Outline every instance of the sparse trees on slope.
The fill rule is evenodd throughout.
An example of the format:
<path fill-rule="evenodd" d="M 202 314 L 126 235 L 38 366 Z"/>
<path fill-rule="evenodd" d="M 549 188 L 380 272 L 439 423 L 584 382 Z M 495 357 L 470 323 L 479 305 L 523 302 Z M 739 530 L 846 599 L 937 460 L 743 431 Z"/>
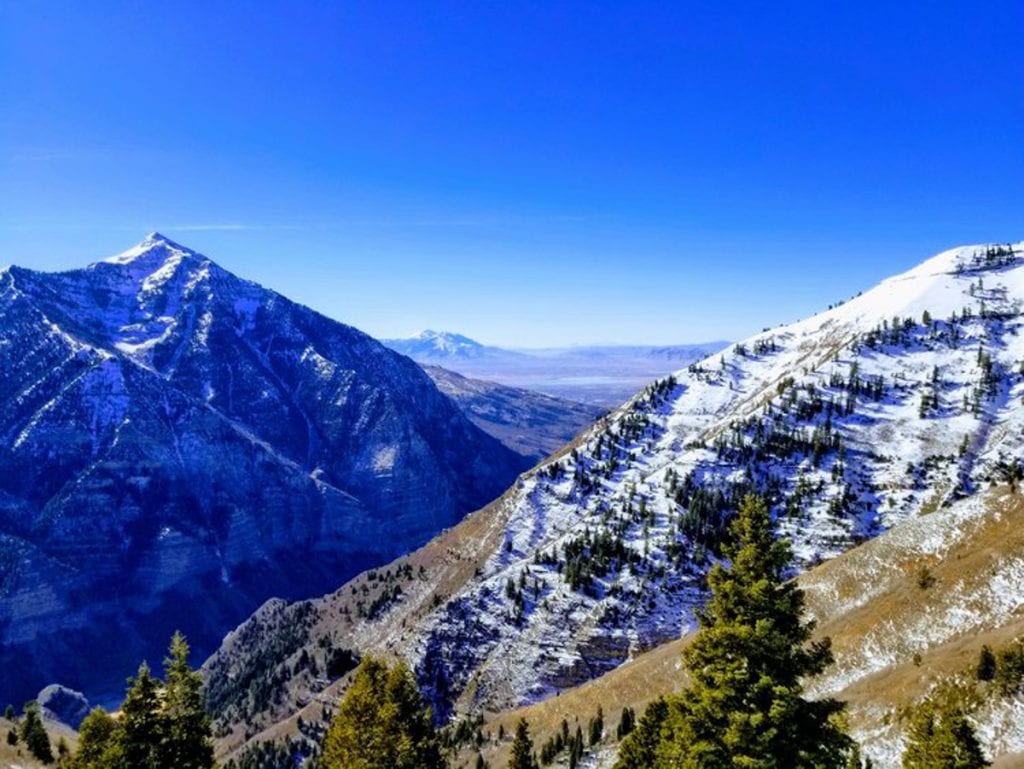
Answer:
<path fill-rule="evenodd" d="M 658 750 L 658 766 L 686 769 L 720 769 L 731 767 L 750 769 L 837 769 L 845 766 L 852 743 L 837 721 L 844 704 L 832 699 L 814 701 L 803 698 L 802 681 L 819 674 L 833 661 L 828 641 L 810 643 L 812 624 L 802 622 L 804 596 L 795 583 L 784 578 L 792 556 L 787 542 L 776 539 L 766 500 L 750 495 L 743 500 L 722 551 L 732 566 L 714 565 L 708 577 L 712 595 L 706 607 L 698 613 L 699 632 L 683 656 L 692 684 L 671 701 L 664 736 Z"/>
<path fill-rule="evenodd" d="M 511 755 L 508 769 L 537 769 L 537 765 L 533 755 L 533 743 L 529 733 L 529 727 L 525 719 L 520 719 L 517 726 L 511 749 Z"/>
<path fill-rule="evenodd" d="M 919 708 L 912 721 L 909 732 L 909 743 L 902 759 L 903 769 L 981 769 L 989 766 L 973 728 L 961 709 L 957 708 L 954 697 L 943 697 L 926 703 Z"/>
<path fill-rule="evenodd" d="M 54 758 L 50 741 L 42 722 L 38 704 L 33 701 L 25 704 L 20 726 L 20 737 L 32 755 L 43 763 L 52 763 Z"/>
<path fill-rule="evenodd" d="M 382 661 L 367 657 L 360 665 L 347 692 L 341 702 L 326 736 L 320 766 L 324 769 L 444 769 L 445 763 L 437 735 L 432 725 L 430 710 L 425 706 L 411 674 L 402 663 L 390 668 Z"/>

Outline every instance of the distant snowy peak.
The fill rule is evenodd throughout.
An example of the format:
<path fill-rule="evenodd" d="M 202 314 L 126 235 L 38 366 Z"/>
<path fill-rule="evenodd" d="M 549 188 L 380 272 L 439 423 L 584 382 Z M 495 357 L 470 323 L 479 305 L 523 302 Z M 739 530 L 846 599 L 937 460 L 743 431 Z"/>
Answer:
<path fill-rule="evenodd" d="M 477 359 L 481 358 L 515 356 L 516 354 L 499 348 L 488 346 L 463 335 L 452 332 L 428 330 L 410 338 L 382 340 L 385 345 L 415 359 L 433 360 L 456 359 Z"/>

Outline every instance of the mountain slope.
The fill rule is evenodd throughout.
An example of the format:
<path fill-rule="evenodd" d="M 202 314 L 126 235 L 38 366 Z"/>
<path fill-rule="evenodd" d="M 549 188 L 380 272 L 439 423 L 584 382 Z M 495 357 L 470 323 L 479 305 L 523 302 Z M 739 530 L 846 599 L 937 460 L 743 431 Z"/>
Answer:
<path fill-rule="evenodd" d="M 535 461 L 539 461 L 563 446 L 603 414 L 604 410 L 596 406 L 554 397 L 519 388 L 514 388 L 487 381 L 468 378 L 438 366 L 423 366 L 427 373 L 442 392 L 456 402 L 473 423 L 515 451 Z"/>
<path fill-rule="evenodd" d="M 293 598 L 316 593 L 420 543 L 501 492 L 525 462 L 472 425 L 417 366 L 361 333 L 235 276 L 194 252 L 155 234 L 129 252 L 80 270 L 48 275 L 14 267 L 0 273 L 0 663 L 7 673 L 0 684 L 0 700 L 18 700 L 57 680 L 100 700 L 115 692 L 140 658 L 158 659 L 170 632 L 180 626 L 200 653 L 272 594 Z"/>
<path fill-rule="evenodd" d="M 610 671 L 638 653 L 687 632 L 704 597 L 703 578 L 737 498 L 751 489 L 770 496 L 783 533 L 792 538 L 801 567 L 812 566 L 900 523 L 977 493 L 991 480 L 1012 472 L 1024 444 L 1021 308 L 1024 303 L 1024 262 L 1021 245 L 954 248 L 820 315 L 763 333 L 655 384 L 581 436 L 562 453 L 521 479 L 503 498 L 384 572 L 363 575 L 326 598 L 303 605 L 311 636 L 330 646 L 400 655 L 411 662 L 439 714 L 501 709 L 538 701 Z M 270 723 L 331 684 L 331 678 L 285 672 L 295 659 L 285 652 L 268 667 L 280 671 L 285 700 L 262 716 L 249 710 L 245 690 L 226 692 L 219 715 L 226 724 L 254 718 L 253 727 Z M 214 682 L 267 649 L 261 638 L 274 638 L 296 610 L 277 605 L 232 635 L 206 668 Z"/>
<path fill-rule="evenodd" d="M 992 685 L 975 681 L 974 669 L 983 644 L 999 650 L 1024 634 L 1024 496 L 1001 487 L 897 525 L 893 530 L 803 574 L 799 580 L 808 598 L 808 611 L 817 623 L 816 637 L 830 637 L 837 662 L 822 678 L 811 683 L 812 695 L 835 696 L 848 702 L 852 732 L 879 769 L 898 769 L 904 744 L 908 708 L 921 701 L 938 682 L 956 680 L 973 692 L 979 706 L 971 713 L 989 755 L 999 759 L 1004 767 L 1017 766 L 1024 748 L 1023 694 L 1004 696 Z M 520 717 L 528 718 L 537 743 L 554 736 L 563 718 L 588 720 L 602 705 L 606 714 L 606 739 L 593 766 L 610 766 L 615 752 L 614 727 L 623 706 L 641 711 L 653 698 L 679 690 L 687 679 L 679 658 L 689 636 L 641 654 L 602 677 L 538 703 L 488 716 L 483 730 L 495 736 L 501 726 L 509 734 Z M 485 759 L 501 767 L 507 747 L 494 740 L 483 747 Z M 921 569 L 927 569 L 933 582 L 922 588 Z"/>

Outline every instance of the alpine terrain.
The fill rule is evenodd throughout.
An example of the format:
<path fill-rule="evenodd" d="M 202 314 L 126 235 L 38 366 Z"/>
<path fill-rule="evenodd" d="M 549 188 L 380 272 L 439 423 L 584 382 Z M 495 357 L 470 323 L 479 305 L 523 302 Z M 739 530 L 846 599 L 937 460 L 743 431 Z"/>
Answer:
<path fill-rule="evenodd" d="M 1024 437 L 1024 244 L 956 247 L 806 320 L 770 329 L 657 381 L 525 476 L 500 498 L 410 555 L 361 575 L 325 598 L 294 604 L 270 602 L 233 632 L 204 667 L 224 752 L 290 732 L 314 730 L 335 701 L 352 658 L 369 653 L 407 660 L 440 721 L 486 718 L 481 745 L 491 756 L 506 751 L 514 714 L 550 715 L 548 737 L 562 716 L 589 719 L 600 702 L 608 714 L 631 701 L 639 704 L 678 684 L 678 640 L 695 627 L 695 611 L 706 600 L 706 572 L 720 554 L 727 520 L 747 492 L 768 498 L 782 534 L 791 540 L 818 631 L 836 637 L 836 664 L 811 691 L 849 696 L 853 733 L 879 767 L 897 767 L 905 727 L 898 710 L 928 691 L 940 673 L 953 675 L 972 667 L 975 637 L 988 637 L 996 648 L 1017 638 L 1024 607 L 1017 488 Z M 1011 686 L 974 713 L 985 748 L 998 757 L 1024 751 L 1024 735 L 1013 724 L 1023 705 Z M 611 765 L 616 751 L 598 727 L 586 765 Z M 642 692 L 616 685 L 647 665 Z M 613 693 L 618 699 L 587 698 L 587 691 Z"/>
<path fill-rule="evenodd" d="M 122 255 L 76 270 L 51 275 L 11 266 L 0 272 L 0 670 L 0 701 L 21 701 L 56 681 L 102 701 L 114 695 L 142 658 L 158 662 L 172 630 L 182 629 L 199 652 L 209 652 L 227 631 L 273 595 L 293 599 L 321 593 L 365 569 L 405 553 L 498 495 L 531 463 L 473 425 L 416 364 L 361 333 L 228 272 L 199 254 L 155 234 Z"/>

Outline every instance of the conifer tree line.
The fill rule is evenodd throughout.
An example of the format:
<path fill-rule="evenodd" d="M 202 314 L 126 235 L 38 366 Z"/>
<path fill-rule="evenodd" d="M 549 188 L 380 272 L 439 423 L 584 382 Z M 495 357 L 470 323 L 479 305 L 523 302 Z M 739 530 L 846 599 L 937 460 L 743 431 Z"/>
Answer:
<path fill-rule="evenodd" d="M 62 769 L 208 769 L 215 767 L 210 718 L 205 710 L 202 677 L 189 666 L 189 646 L 181 633 L 173 635 L 163 667 L 164 677 L 162 681 L 153 675 L 148 665 L 144 661 L 135 676 L 129 680 L 125 699 L 117 718 L 98 706 L 89 713 L 80 726 L 79 743 L 76 751 L 60 759 L 58 766 Z"/>

